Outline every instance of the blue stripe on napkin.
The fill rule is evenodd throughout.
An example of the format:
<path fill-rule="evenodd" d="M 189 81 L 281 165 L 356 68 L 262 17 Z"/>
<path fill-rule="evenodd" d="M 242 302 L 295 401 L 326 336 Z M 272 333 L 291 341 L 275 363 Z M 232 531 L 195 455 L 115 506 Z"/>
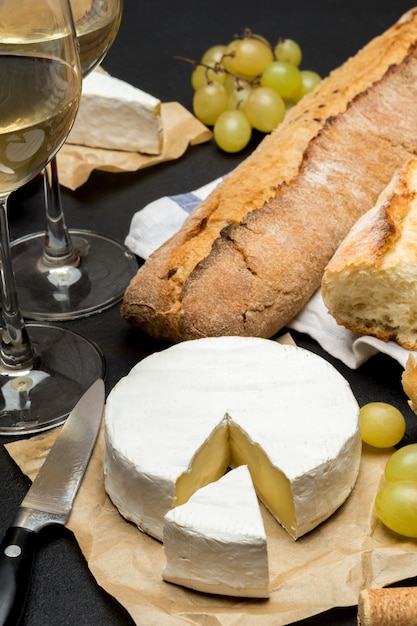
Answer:
<path fill-rule="evenodd" d="M 180 206 L 182 209 L 188 213 L 191 213 L 194 208 L 201 202 L 201 198 L 191 192 L 187 192 L 189 193 L 184 193 L 172 196 L 170 196 L 170 199 Z"/>

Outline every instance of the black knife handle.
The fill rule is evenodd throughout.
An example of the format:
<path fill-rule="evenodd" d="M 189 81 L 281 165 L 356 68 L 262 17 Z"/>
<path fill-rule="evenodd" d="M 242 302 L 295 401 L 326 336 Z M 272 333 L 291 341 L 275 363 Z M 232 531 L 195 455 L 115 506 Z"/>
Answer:
<path fill-rule="evenodd" d="M 7 530 L 3 540 L 0 545 L 0 626 L 16 626 L 19 622 L 26 600 L 37 542 L 37 534 L 33 531 L 18 527 L 12 527 Z"/>

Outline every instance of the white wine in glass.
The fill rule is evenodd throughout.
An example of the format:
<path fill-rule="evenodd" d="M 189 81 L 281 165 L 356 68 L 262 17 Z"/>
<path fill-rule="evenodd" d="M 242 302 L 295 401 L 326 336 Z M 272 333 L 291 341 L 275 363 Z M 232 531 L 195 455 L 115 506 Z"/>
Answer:
<path fill-rule="evenodd" d="M 77 36 L 79 44 L 79 54 L 83 77 L 87 76 L 104 58 L 114 41 L 119 30 L 121 20 L 123 5 L 123 0 L 70 0 L 72 8 Z"/>
<path fill-rule="evenodd" d="M 67 229 L 61 200 L 58 171 L 56 159 L 52 159 L 44 173 L 44 186 L 46 209 L 46 231 L 30 234 L 12 242 L 12 253 L 18 291 L 24 316 L 36 320 L 63 320 L 74 319 L 102 311 L 120 301 L 127 286 L 138 267 L 135 257 L 120 241 L 92 231 Z M 103 59 L 112 45 L 119 29 L 124 0 L 70 0 L 80 49 L 80 59 L 83 77 L 87 76 Z"/>
<path fill-rule="evenodd" d="M 97 346 L 80 335 L 45 324 L 25 324 L 19 306 L 11 259 L 7 211 L 8 199 L 11 194 L 41 171 L 60 148 L 72 126 L 79 104 L 81 89 L 81 74 L 73 21 L 68 0 L 1 0 L 0 5 L 0 265 L 1 326 L 0 347 L 0 434 L 36 432 L 62 423 L 84 390 L 97 378 L 104 376 L 104 360 Z"/>

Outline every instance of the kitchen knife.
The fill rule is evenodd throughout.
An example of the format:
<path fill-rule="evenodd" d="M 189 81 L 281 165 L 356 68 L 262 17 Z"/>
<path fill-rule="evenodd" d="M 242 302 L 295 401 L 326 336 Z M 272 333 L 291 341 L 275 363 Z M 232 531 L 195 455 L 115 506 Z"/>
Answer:
<path fill-rule="evenodd" d="M 22 614 L 28 590 L 38 531 L 50 524 L 66 524 L 72 509 L 73 503 L 87 466 L 97 438 L 105 402 L 105 392 L 103 380 L 97 379 L 87 390 L 71 412 L 32 485 L 20 506 L 13 522 L 0 545 L 0 625 L 16 626 Z"/>

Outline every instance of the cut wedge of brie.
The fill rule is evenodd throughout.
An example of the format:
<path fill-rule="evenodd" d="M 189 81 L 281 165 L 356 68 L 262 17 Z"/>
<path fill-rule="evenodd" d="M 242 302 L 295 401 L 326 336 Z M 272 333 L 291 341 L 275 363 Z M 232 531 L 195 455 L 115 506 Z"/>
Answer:
<path fill-rule="evenodd" d="M 346 380 L 324 359 L 303 349 L 265 339 L 245 337 L 214 337 L 180 343 L 140 361 L 114 388 L 108 396 L 105 420 L 106 447 L 105 470 L 105 485 L 107 492 L 121 514 L 153 537 L 162 540 L 164 517 L 169 510 L 188 501 L 197 489 L 219 479 L 229 467 L 248 465 L 257 494 L 270 511 L 294 539 L 310 531 L 331 515 L 347 498 L 355 483 L 360 465 L 361 447 L 358 405 Z"/>
<path fill-rule="evenodd" d="M 83 84 L 81 101 L 76 119 L 67 139 L 68 143 L 106 149 L 136 152 L 156 155 L 161 153 L 163 141 L 163 131 L 161 115 L 161 103 L 159 99 L 137 88 L 102 71 L 94 71 L 84 79 Z"/>
<path fill-rule="evenodd" d="M 188 502 L 169 511 L 165 517 L 163 533 L 166 561 L 166 565 L 163 571 L 163 578 L 167 581 L 189 587 L 198 591 L 226 595 L 246 597 L 269 597 L 268 559 L 266 537 L 262 518 L 257 498 L 247 466 L 243 465 L 223 475 L 221 479 L 198 490 L 191 497 Z"/>

